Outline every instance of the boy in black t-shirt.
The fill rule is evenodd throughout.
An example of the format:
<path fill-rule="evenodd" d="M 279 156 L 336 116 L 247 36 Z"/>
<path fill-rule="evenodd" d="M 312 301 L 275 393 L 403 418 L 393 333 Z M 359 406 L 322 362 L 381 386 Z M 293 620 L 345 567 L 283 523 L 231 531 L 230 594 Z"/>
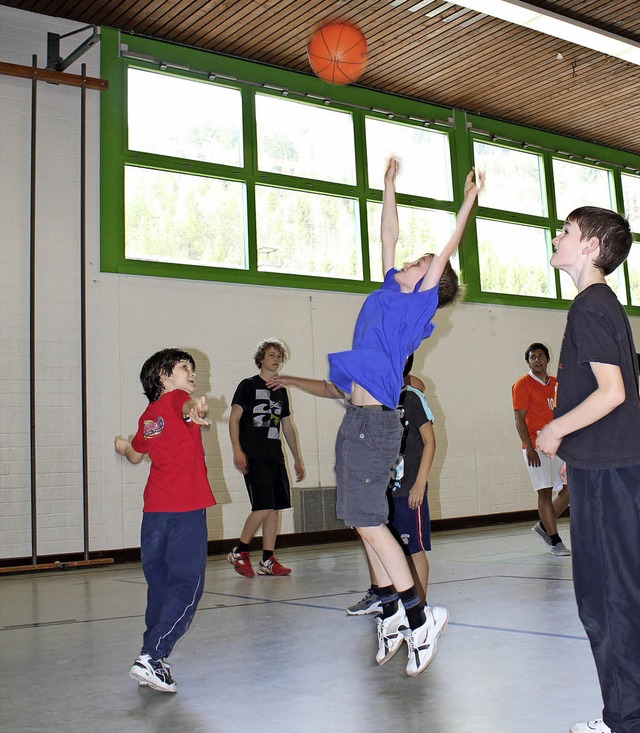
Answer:
<path fill-rule="evenodd" d="M 289 484 L 281 441 L 281 428 L 294 458 L 294 469 L 298 483 L 304 478 L 305 471 L 299 451 L 297 437 L 290 415 L 289 402 L 286 388 L 269 389 L 264 381 L 277 374 L 288 355 L 285 343 L 273 338 L 260 342 L 254 354 L 254 361 L 260 370 L 259 374 L 243 380 L 238 386 L 233 397 L 229 425 L 235 467 L 244 475 L 252 510 L 245 521 L 238 545 L 228 555 L 227 560 L 241 576 L 254 577 L 249 554 L 249 544 L 256 532 L 262 527 L 263 543 L 263 556 L 257 572 L 266 575 L 289 575 L 291 570 L 281 565 L 274 555 L 278 526 L 278 512 L 291 506 Z"/>
<path fill-rule="evenodd" d="M 582 207 L 569 214 L 562 231 L 554 238 L 551 265 L 570 274 L 579 291 L 569 310 L 558 370 L 558 391 L 555 418 L 538 433 L 537 447 L 550 458 L 557 454 L 567 463 L 567 476 L 571 491 L 571 530 L 574 586 L 580 617 L 590 641 L 604 701 L 603 718 L 571 726 L 571 733 L 640 733 L 640 415 L 637 356 L 627 315 L 604 279 L 626 259 L 633 241 L 628 222 L 615 212 L 593 207 Z"/>

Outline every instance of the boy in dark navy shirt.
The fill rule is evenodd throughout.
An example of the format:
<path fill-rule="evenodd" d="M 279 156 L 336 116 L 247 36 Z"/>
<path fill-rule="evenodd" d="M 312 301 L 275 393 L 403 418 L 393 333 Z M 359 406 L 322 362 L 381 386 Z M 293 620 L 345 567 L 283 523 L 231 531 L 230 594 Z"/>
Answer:
<path fill-rule="evenodd" d="M 551 265 L 570 274 L 579 291 L 569 310 L 558 370 L 558 393 L 554 419 L 538 433 L 537 447 L 548 456 L 558 455 L 566 462 L 568 482 L 571 488 L 571 529 L 574 585 L 580 617 L 590 641 L 604 701 L 603 718 L 571 726 L 571 733 L 640 733 L 640 413 L 636 351 L 627 315 L 604 279 L 626 259 L 633 241 L 628 222 L 615 212 L 595 207 L 582 207 L 569 214 L 561 232 L 554 238 Z"/>

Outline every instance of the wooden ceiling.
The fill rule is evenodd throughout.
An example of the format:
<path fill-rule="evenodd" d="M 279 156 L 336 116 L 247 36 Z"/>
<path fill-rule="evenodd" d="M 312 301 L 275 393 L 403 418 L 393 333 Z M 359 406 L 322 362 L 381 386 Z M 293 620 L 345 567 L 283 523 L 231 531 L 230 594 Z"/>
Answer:
<path fill-rule="evenodd" d="M 329 20 L 348 20 L 360 27 L 369 42 L 369 64 L 358 84 L 368 87 L 581 138 L 640 154 L 640 67 L 441 0 L 218 0 L 0 0 L 1 5 L 121 30 L 310 73 L 305 47 L 313 30 Z M 526 0 L 532 4 L 640 43 L 640 14 L 637 0 Z"/>

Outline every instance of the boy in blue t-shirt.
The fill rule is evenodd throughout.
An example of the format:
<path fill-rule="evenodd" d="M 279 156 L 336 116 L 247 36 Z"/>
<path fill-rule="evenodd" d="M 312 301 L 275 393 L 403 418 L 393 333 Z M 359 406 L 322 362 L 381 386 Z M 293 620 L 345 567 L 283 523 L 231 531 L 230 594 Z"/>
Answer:
<path fill-rule="evenodd" d="M 350 395 L 336 441 L 337 516 L 357 531 L 364 544 L 371 567 L 381 586 L 382 618 L 378 619 L 378 664 L 385 664 L 397 651 L 405 639 L 408 646 L 407 674 L 414 676 L 424 670 L 434 656 L 437 640 L 448 623 L 448 611 L 437 607 L 426 607 L 420 598 L 404 553 L 387 527 L 388 505 L 386 494 L 391 469 L 398 455 L 402 432 L 397 406 L 403 381 L 403 369 L 406 359 L 433 330 L 432 318 L 437 308 L 452 302 L 458 291 L 458 278 L 449 261 L 461 240 L 482 182 L 480 174 L 475 182 L 473 169 L 468 175 L 464 187 L 464 199 L 451 237 L 439 254 L 426 254 L 398 269 L 394 268 L 395 250 L 399 234 L 395 189 L 398 161 L 391 158 L 385 172 L 381 229 L 384 284 L 367 297 L 358 316 L 351 351 L 329 354 L 330 381 L 277 376 L 267 386 L 295 386 L 316 396 L 338 399 Z"/>
<path fill-rule="evenodd" d="M 566 462 L 568 483 L 571 488 L 571 532 L 574 588 L 580 617 L 589 638 L 599 678 L 604 706 L 602 719 L 572 725 L 571 733 L 640 733 L 640 523 L 640 405 L 638 397 L 638 368 L 636 352 L 627 314 L 604 279 L 627 258 L 633 240 L 628 222 L 615 212 L 595 207 L 581 207 L 569 214 L 561 232 L 554 238 L 551 265 L 568 273 L 579 290 L 569 310 L 558 366 L 558 392 L 554 419 L 538 432 L 537 448 L 550 457 L 557 455 Z"/>

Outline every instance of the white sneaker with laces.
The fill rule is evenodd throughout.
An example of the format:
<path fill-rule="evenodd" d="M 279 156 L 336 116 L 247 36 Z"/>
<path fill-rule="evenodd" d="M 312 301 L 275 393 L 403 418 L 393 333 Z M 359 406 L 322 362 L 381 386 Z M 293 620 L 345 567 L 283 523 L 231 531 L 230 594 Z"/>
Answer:
<path fill-rule="evenodd" d="M 611 729 L 606 725 L 602 719 L 596 719 L 591 721 L 582 723 L 577 723 L 572 726 L 569 733 L 612 733 Z"/>
<path fill-rule="evenodd" d="M 381 617 L 376 617 L 378 642 L 378 650 L 376 656 L 376 662 L 380 665 L 384 664 L 393 657 L 400 647 L 404 639 L 403 630 L 408 630 L 409 626 L 404 608 L 399 601 L 397 612 L 386 619 Z"/>
<path fill-rule="evenodd" d="M 173 693 L 177 692 L 177 686 L 171 675 L 170 665 L 160 660 L 154 660 L 148 654 L 144 653 L 137 657 L 129 671 L 129 675 L 140 684 L 160 691 Z"/>
<path fill-rule="evenodd" d="M 409 629 L 402 632 L 407 641 L 408 649 L 408 659 L 406 671 L 409 676 L 417 676 L 430 664 L 435 654 L 438 640 L 445 630 L 448 623 L 449 614 L 446 608 L 435 606 L 427 606 L 425 610 L 426 620 L 424 624 L 417 629 L 413 630 Z"/>

